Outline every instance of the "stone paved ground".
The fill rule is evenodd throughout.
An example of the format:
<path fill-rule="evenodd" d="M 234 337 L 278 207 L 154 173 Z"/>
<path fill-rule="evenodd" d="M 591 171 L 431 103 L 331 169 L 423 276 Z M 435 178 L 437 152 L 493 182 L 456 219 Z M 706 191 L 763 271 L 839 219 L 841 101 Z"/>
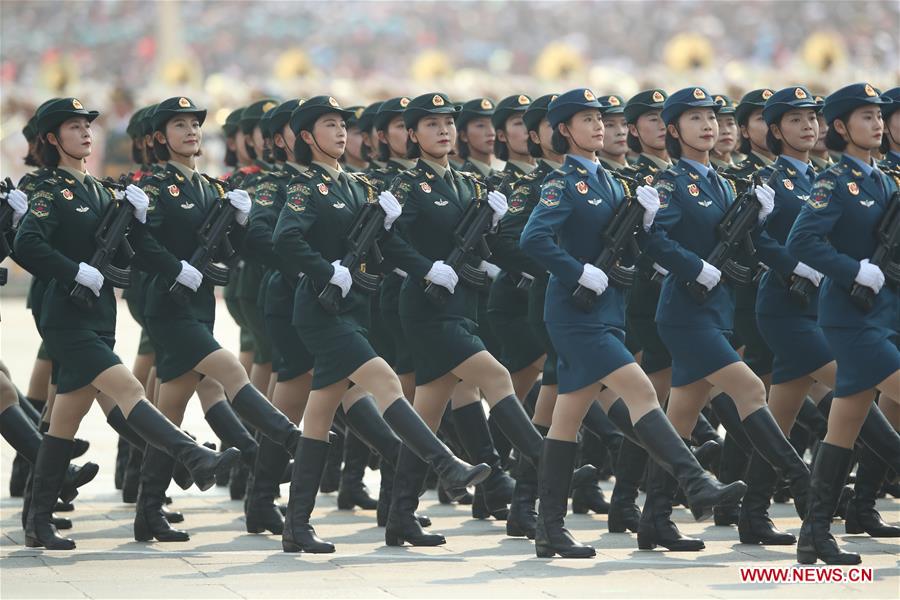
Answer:
<path fill-rule="evenodd" d="M 607 533 L 605 516 L 571 516 L 567 525 L 581 541 L 595 545 L 599 553 L 595 560 L 573 561 L 536 559 L 530 542 L 505 537 L 502 523 L 471 520 L 465 507 L 439 505 L 432 491 L 423 498 L 422 508 L 448 538 L 448 545 L 431 549 L 386 548 L 372 513 L 337 511 L 334 494 L 321 496 L 314 517 L 318 532 L 338 545 L 337 554 L 321 556 L 283 554 L 276 537 L 245 534 L 240 502 L 230 501 L 224 487 L 202 493 L 170 488 L 177 509 L 184 511 L 192 540 L 183 544 L 137 544 L 131 536 L 132 507 L 122 503 L 111 482 L 115 442 L 97 407 L 86 418 L 80 434 L 93 442 L 85 459 L 101 463 L 101 474 L 83 489 L 72 514 L 76 527 L 68 533 L 79 543 L 76 551 L 54 553 L 24 548 L 19 519 L 20 499 L 9 498 L 6 486 L 12 454 L 8 445 L 0 443 L 0 478 L 3 486 L 0 504 L 0 598 L 216 598 L 395 597 L 406 598 L 645 597 L 698 598 L 703 597 L 896 598 L 900 595 L 899 542 L 844 535 L 842 523 L 833 527 L 842 545 L 864 554 L 864 566 L 873 568 L 874 581 L 863 583 L 791 584 L 749 584 L 741 582 L 740 567 L 794 567 L 794 548 L 739 545 L 735 529 L 693 522 L 685 509 L 676 509 L 676 521 L 686 534 L 702 536 L 708 549 L 694 554 L 637 551 L 634 535 Z M 37 342 L 30 316 L 19 299 L 5 299 L 0 306 L 0 355 L 21 387 L 26 385 Z M 137 330 L 121 304 L 118 349 L 126 364 L 130 364 L 137 345 Z M 777 526 L 797 534 L 800 524 L 791 505 L 776 505 L 772 511 Z M 186 427 L 203 439 L 213 439 L 194 402 L 186 417 Z M 217 332 L 226 344 L 237 341 L 236 329 L 222 310 Z M 900 500 L 880 500 L 879 507 L 889 521 L 900 522 Z M 368 473 L 369 487 L 377 490 L 378 473 Z M 608 493 L 612 482 L 603 483 Z"/>

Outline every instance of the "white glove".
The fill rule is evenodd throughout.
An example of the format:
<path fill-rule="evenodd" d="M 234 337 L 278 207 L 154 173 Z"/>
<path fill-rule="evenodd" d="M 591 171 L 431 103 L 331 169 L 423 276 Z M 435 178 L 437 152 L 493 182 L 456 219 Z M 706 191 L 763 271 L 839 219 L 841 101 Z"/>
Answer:
<path fill-rule="evenodd" d="M 758 215 L 759 222 L 763 221 L 771 214 L 774 209 L 774 204 L 775 192 L 771 187 L 766 184 L 756 187 L 754 191 L 757 199 L 761 205 Z"/>
<path fill-rule="evenodd" d="M 599 296 L 608 288 L 608 277 L 604 271 L 587 262 L 584 266 L 582 275 L 578 278 L 578 283 L 582 286 L 592 290 Z"/>
<path fill-rule="evenodd" d="M 496 227 L 499 222 L 506 213 L 508 209 L 508 203 L 505 195 L 497 191 L 492 191 L 488 193 L 487 202 L 494 212 L 492 224 L 492 227 Z"/>
<path fill-rule="evenodd" d="M 402 208 L 399 202 L 393 194 L 388 191 L 383 191 L 378 197 L 378 201 L 379 205 L 385 213 L 384 227 L 386 230 L 390 230 L 391 226 L 401 214 Z"/>
<path fill-rule="evenodd" d="M 705 261 L 702 261 L 702 269 L 699 275 L 697 276 L 696 281 L 711 291 L 719 282 L 721 278 L 721 271 Z"/>
<path fill-rule="evenodd" d="M 79 265 L 78 272 L 75 278 L 75 282 L 89 288 L 98 298 L 104 283 L 104 277 L 96 268 L 82 261 Z"/>
<path fill-rule="evenodd" d="M 129 184 L 125 190 L 125 198 L 134 208 L 134 213 L 135 219 L 142 223 L 146 223 L 147 212 L 149 205 L 149 199 L 142 189 L 133 184 Z"/>
<path fill-rule="evenodd" d="M 182 267 L 181 271 L 176 278 L 176 282 L 181 284 L 196 292 L 203 280 L 203 274 L 192 265 L 186 261 L 182 260 L 181 263 Z"/>
<path fill-rule="evenodd" d="M 486 272 L 487 275 L 492 281 L 496 279 L 500 272 L 501 271 L 499 267 L 493 264 L 486 261 L 481 261 L 479 266 L 479 270 Z"/>
<path fill-rule="evenodd" d="M 660 207 L 660 201 L 658 191 L 654 188 L 650 186 L 639 186 L 637 189 L 636 198 L 639 204 L 644 208 L 645 212 L 643 218 L 643 228 L 648 231 Z"/>
<path fill-rule="evenodd" d="M 657 263 L 654 262 L 652 266 L 654 270 L 663 276 L 667 276 L 669 273 L 669 271 Z"/>
<path fill-rule="evenodd" d="M 435 284 L 444 287 L 452 293 L 455 291 L 455 286 L 458 282 L 458 276 L 454 270 L 443 262 L 439 260 L 434 262 L 431 268 L 425 278 Z"/>
<path fill-rule="evenodd" d="M 864 259 L 860 261 L 860 268 L 855 278 L 855 282 L 863 286 L 868 287 L 878 294 L 885 282 L 885 278 L 883 273 L 879 267 L 870 263 L 869 259 Z"/>
<path fill-rule="evenodd" d="M 13 189 L 7 193 L 6 199 L 13 211 L 12 224 L 13 228 L 16 228 L 21 219 L 27 211 L 28 205 L 28 197 L 24 192 L 18 189 Z"/>
<path fill-rule="evenodd" d="M 249 219 L 249 214 L 251 207 L 251 201 L 247 192 L 241 189 L 238 189 L 227 192 L 226 197 L 229 201 L 231 205 L 235 207 L 238 211 L 235 216 L 235 219 L 238 224 L 242 226 L 246 225 Z"/>
<path fill-rule="evenodd" d="M 810 281 L 813 283 L 815 287 L 819 287 L 821 281 L 824 275 L 802 262 L 798 262 L 797 266 L 794 268 L 793 273 Z"/>
<path fill-rule="evenodd" d="M 352 277 L 349 269 L 342 265 L 340 260 L 337 260 L 331 263 L 334 268 L 334 272 L 329 282 L 337 286 L 341 289 L 341 293 L 342 297 L 346 297 L 351 289 L 352 283 Z"/>
<path fill-rule="evenodd" d="M 403 271 L 404 270 L 397 268 L 393 268 L 393 272 L 404 279 L 408 277 L 408 276 L 407 272 Z"/>

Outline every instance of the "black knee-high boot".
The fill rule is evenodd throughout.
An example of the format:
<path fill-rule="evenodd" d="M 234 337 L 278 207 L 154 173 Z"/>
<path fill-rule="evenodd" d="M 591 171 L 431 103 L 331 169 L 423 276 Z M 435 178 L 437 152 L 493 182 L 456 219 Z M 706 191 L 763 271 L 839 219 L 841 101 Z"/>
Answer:
<path fill-rule="evenodd" d="M 335 551 L 334 545 L 319 538 L 310 522 L 311 517 L 328 453 L 330 442 L 301 437 L 296 448 L 288 506 L 282 536 L 283 552 L 331 553 Z"/>
<path fill-rule="evenodd" d="M 124 475 L 122 491 L 122 502 L 132 504 L 137 501 L 140 483 L 141 473 L 141 468 L 143 463 L 144 455 L 143 449 L 131 445 L 129 452 Z"/>
<path fill-rule="evenodd" d="M 622 433 L 607 414 L 603 411 L 599 404 L 595 402 L 589 408 L 583 420 L 582 429 L 591 435 L 582 435 L 582 464 L 594 464 L 598 470 L 598 475 L 584 484 L 573 486 L 572 501 L 573 512 L 577 514 L 586 514 L 590 509 L 599 514 L 608 514 L 609 506 L 599 485 L 600 471 L 602 466 L 604 449 L 608 455 L 610 463 L 614 469 L 624 438 Z"/>
<path fill-rule="evenodd" d="M 616 479 L 611 498 L 608 520 L 608 530 L 612 533 L 623 533 L 627 530 L 637 533 L 640 522 L 641 512 L 636 503 L 638 495 L 638 487 L 646 469 L 648 460 L 648 455 L 644 449 L 627 438 L 622 444 L 615 470 Z"/>
<path fill-rule="evenodd" d="M 26 519 L 25 538 L 27 547 L 44 547 L 49 550 L 66 550 L 75 548 L 74 540 L 60 537 L 51 521 L 52 511 L 67 471 L 73 445 L 73 441 L 55 437 L 45 433 L 38 451 L 32 474 L 31 501 Z"/>
<path fill-rule="evenodd" d="M 806 516 L 800 531 L 797 547 L 797 561 L 802 564 L 815 564 L 819 559 L 827 564 L 852 565 L 861 563 L 860 554 L 843 552 L 838 546 L 830 531 L 831 520 L 849 467 L 852 451 L 822 441 L 819 445 L 813 465 Z"/>
<path fill-rule="evenodd" d="M 638 548 L 642 550 L 652 550 L 659 545 L 671 551 L 699 551 L 705 548 L 704 542 L 700 539 L 683 536 L 671 518 L 672 508 L 676 491 L 678 486 L 677 481 L 657 463 L 650 460 L 647 469 L 647 496 L 640 519 L 637 535 Z"/>
<path fill-rule="evenodd" d="M 472 506 L 473 517 L 483 519 L 493 516 L 499 520 L 505 520 L 508 516 L 508 506 L 512 497 L 514 482 L 503 469 L 501 457 L 494 445 L 494 441 L 480 401 L 452 410 L 453 417 L 462 447 L 468 459 L 474 463 L 483 463 L 491 466 L 491 475 L 481 484 L 475 487 L 475 498 Z"/>
<path fill-rule="evenodd" d="M 300 430 L 280 411 L 271 404 L 252 384 L 248 383 L 237 392 L 231 402 L 231 406 L 240 417 L 255 429 L 281 445 L 289 452 L 293 452 L 300 437 Z"/>
<path fill-rule="evenodd" d="M 230 477 L 229 492 L 232 500 L 241 500 L 245 496 L 248 472 L 255 466 L 259 446 L 253 436 L 247 429 L 227 401 L 220 401 L 211 406 L 207 411 L 204 417 L 215 434 L 230 447 L 237 448 L 241 454 L 241 462 L 233 466 Z"/>
<path fill-rule="evenodd" d="M 527 461 L 517 457 L 513 469 L 515 484 L 508 516 L 506 522 L 506 531 L 508 536 L 515 537 L 526 537 L 530 539 L 534 539 L 536 532 L 537 513 L 535 506 L 538 495 L 538 479 L 537 470 Z"/>
<path fill-rule="evenodd" d="M 497 424 L 519 454 L 536 466 L 540 460 L 542 444 L 542 438 L 523 409 L 522 405 L 515 395 L 510 395 L 497 402 L 490 410 L 491 419 L 496 419 Z"/>
<path fill-rule="evenodd" d="M 730 432 L 725 437 L 719 468 L 719 478 L 722 483 L 729 483 L 744 479 L 749 461 L 748 455 Z M 740 519 L 741 501 L 719 504 L 714 507 L 714 523 L 718 526 L 726 526 L 737 525 Z"/>
<path fill-rule="evenodd" d="M 275 493 L 281 481 L 282 475 L 289 461 L 289 456 L 284 448 L 267 437 L 261 435 L 253 475 L 248 486 L 245 506 L 246 530 L 250 533 L 261 533 L 267 530 L 276 535 L 283 534 L 284 519 L 275 501 Z"/>
<path fill-rule="evenodd" d="M 884 521 L 875 506 L 877 496 L 888 469 L 887 464 L 883 461 L 868 447 L 863 447 L 859 454 L 859 461 L 856 472 L 856 480 L 854 485 L 855 495 L 850 501 L 846 512 L 845 531 L 849 534 L 856 534 L 865 533 L 872 537 L 900 537 L 900 527 L 890 525 Z"/>
<path fill-rule="evenodd" d="M 446 541 L 443 535 L 426 532 L 415 514 L 418 504 L 419 495 L 429 466 L 404 444 L 400 449 L 394 477 L 394 486 L 391 496 L 391 503 L 385 529 L 385 543 L 389 546 L 400 546 L 407 542 L 413 546 L 436 546 L 444 544 Z"/>
<path fill-rule="evenodd" d="M 165 452 L 183 464 L 188 469 L 195 484 L 203 492 L 214 485 L 216 469 L 223 463 L 231 464 L 240 457 L 237 449 L 229 449 L 221 453 L 217 453 L 197 443 L 189 436 L 178 428 L 146 400 L 141 400 L 133 408 L 127 418 L 128 424 L 148 443 Z"/>
<path fill-rule="evenodd" d="M 154 538 L 161 542 L 181 542 L 190 540 L 188 532 L 172 528 L 163 511 L 166 490 L 171 482 L 175 460 L 164 452 L 152 447 L 146 447 L 141 467 L 140 486 L 137 502 L 134 524 L 134 540 L 139 541 L 148 541 Z"/>
<path fill-rule="evenodd" d="M 577 443 L 545 438 L 539 469 L 539 507 L 535 533 L 535 550 L 538 557 L 550 558 L 557 554 L 564 558 L 589 558 L 595 556 L 596 552 L 593 547 L 579 543 L 563 525 L 567 509 L 571 477 L 574 467 L 577 450 Z"/>
<path fill-rule="evenodd" d="M 127 439 L 120 436 L 118 440 L 114 475 L 114 486 L 116 490 L 121 490 L 123 486 L 126 466 L 128 461 L 131 446 Z"/>
<path fill-rule="evenodd" d="M 412 450 L 435 471 L 449 490 L 462 490 L 471 485 L 476 485 L 488 478 L 492 469 L 484 463 L 473 466 L 457 458 L 433 433 L 405 399 L 400 398 L 389 405 L 383 414 L 384 419 L 407 446 Z"/>
<path fill-rule="evenodd" d="M 342 466 L 346 434 L 342 427 L 334 427 L 335 435 L 331 441 L 324 471 L 320 483 L 320 491 L 323 493 L 331 493 L 339 490 L 341 470 Z"/>
<path fill-rule="evenodd" d="M 375 510 L 377 506 L 377 501 L 369 495 L 368 490 L 363 480 L 370 453 L 368 445 L 352 432 L 348 431 L 345 436 L 344 451 L 344 462 L 340 480 L 337 501 L 338 508 L 342 510 L 351 510 L 358 507 L 364 510 Z"/>
<path fill-rule="evenodd" d="M 878 406 L 873 403 L 859 433 L 859 441 L 885 462 L 888 468 L 895 473 L 900 472 L 900 435 L 891 425 Z"/>
<path fill-rule="evenodd" d="M 755 451 L 750 459 L 746 474 L 747 491 L 743 498 L 738 525 L 739 538 L 742 543 L 749 544 L 778 545 L 791 545 L 797 542 L 793 534 L 781 531 L 775 527 L 767 512 L 770 505 L 770 500 L 775 488 L 777 480 L 776 472 L 768 462 Z"/>
<path fill-rule="evenodd" d="M 799 412 L 797 416 L 796 423 L 811 434 L 818 440 L 824 439 L 828 427 L 827 419 L 818 408 L 816 404 L 807 396 L 802 404 Z"/>

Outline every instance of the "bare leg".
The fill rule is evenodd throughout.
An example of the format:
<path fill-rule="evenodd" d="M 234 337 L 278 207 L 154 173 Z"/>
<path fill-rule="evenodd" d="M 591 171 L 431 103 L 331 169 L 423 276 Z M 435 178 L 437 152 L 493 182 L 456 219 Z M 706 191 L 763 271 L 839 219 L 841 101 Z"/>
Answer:
<path fill-rule="evenodd" d="M 311 389 L 312 377 L 312 371 L 287 381 L 279 382 L 276 384 L 273 398 L 273 405 L 286 415 L 295 425 L 299 425 L 304 412 Z"/>

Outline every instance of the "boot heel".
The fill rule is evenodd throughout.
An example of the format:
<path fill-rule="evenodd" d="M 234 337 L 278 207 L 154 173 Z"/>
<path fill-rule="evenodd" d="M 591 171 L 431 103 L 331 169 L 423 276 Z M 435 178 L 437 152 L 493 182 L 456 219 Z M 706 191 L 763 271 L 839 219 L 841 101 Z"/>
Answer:
<path fill-rule="evenodd" d="M 797 562 L 801 564 L 816 564 L 818 558 L 817 554 L 814 549 L 802 549 L 798 546 L 797 553 Z"/>
<path fill-rule="evenodd" d="M 393 547 L 400 547 L 404 545 L 404 539 L 399 535 L 386 532 L 385 535 L 385 545 Z"/>
<path fill-rule="evenodd" d="M 148 542 L 152 540 L 153 536 L 143 519 L 136 519 L 134 523 L 134 540 L 140 542 Z"/>
<path fill-rule="evenodd" d="M 26 544 L 26 547 L 37 548 L 43 547 L 43 544 L 37 539 L 26 536 L 25 540 Z"/>
<path fill-rule="evenodd" d="M 550 546 L 545 545 L 541 544 L 536 544 L 535 547 L 536 556 L 540 558 L 553 558 L 556 554 L 555 550 Z"/>
<path fill-rule="evenodd" d="M 637 538 L 638 546 L 639 550 L 654 550 L 658 545 L 654 542 L 645 540 L 643 536 L 639 533 Z"/>
<path fill-rule="evenodd" d="M 298 553 L 302 552 L 302 548 L 297 544 L 293 542 L 289 541 L 282 540 L 282 544 L 283 552 L 288 553 Z"/>
<path fill-rule="evenodd" d="M 527 537 L 524 529 L 520 527 L 517 523 L 507 520 L 506 523 L 506 532 L 507 536 L 512 537 Z"/>

